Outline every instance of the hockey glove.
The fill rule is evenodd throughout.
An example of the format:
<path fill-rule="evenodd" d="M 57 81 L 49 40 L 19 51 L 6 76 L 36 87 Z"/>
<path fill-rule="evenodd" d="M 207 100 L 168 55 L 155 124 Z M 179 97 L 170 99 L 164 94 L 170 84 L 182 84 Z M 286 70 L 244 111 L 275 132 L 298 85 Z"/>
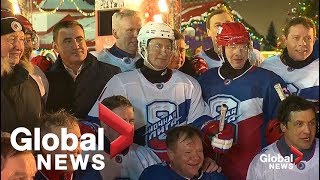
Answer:
<path fill-rule="evenodd" d="M 228 123 L 224 125 L 224 129 L 220 132 L 219 131 L 219 121 L 215 120 L 213 120 L 206 123 L 203 128 L 203 132 L 208 136 L 211 137 L 211 146 L 212 146 L 214 151 L 218 153 L 223 153 L 228 151 L 232 146 L 233 141 L 234 127 L 232 124 L 228 124 Z"/>
<path fill-rule="evenodd" d="M 282 137 L 283 133 L 281 130 L 280 126 L 280 122 L 274 119 L 268 122 L 270 123 L 267 124 L 266 135 L 266 139 L 268 144 L 271 144 L 277 140 L 278 140 Z"/>

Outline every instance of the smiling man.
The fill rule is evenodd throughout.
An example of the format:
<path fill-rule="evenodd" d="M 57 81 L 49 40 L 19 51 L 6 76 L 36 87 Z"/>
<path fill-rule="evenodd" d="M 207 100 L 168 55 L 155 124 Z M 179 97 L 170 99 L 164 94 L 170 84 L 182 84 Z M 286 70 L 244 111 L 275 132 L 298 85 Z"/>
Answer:
<path fill-rule="evenodd" d="M 314 102 L 319 107 L 319 58 L 313 55 L 315 50 L 313 50 L 316 39 L 316 29 L 315 25 L 312 20 L 306 17 L 297 17 L 290 20 L 286 25 L 284 29 L 284 34 L 282 38 L 286 47 L 281 55 L 271 57 L 265 60 L 260 66 L 264 68 L 272 71 L 282 77 L 287 84 L 288 89 L 291 93 L 302 97 Z"/>
<path fill-rule="evenodd" d="M 60 54 L 52 67 L 46 74 L 48 80 L 50 84 L 48 98 L 46 106 L 47 111 L 56 111 L 63 108 L 74 113 L 77 118 L 85 118 L 89 111 L 95 102 L 107 81 L 113 77 L 116 74 L 120 72 L 119 68 L 99 61 L 92 55 L 88 53 L 88 49 L 86 44 L 84 30 L 82 25 L 75 21 L 64 21 L 57 23 L 53 30 L 53 48 Z"/>
<path fill-rule="evenodd" d="M 26 127 L 31 129 L 38 126 L 40 122 L 39 120 L 39 116 L 42 111 L 41 96 L 36 81 L 31 76 L 34 70 L 33 66 L 28 60 L 23 57 L 25 36 L 23 30 L 24 29 L 21 23 L 10 10 L 1 9 L 1 81 L 1 130 L 9 132 L 20 126 Z M 4 66 L 5 63 L 8 66 Z"/>
<path fill-rule="evenodd" d="M 201 96 L 201 90 L 197 81 L 193 78 L 177 70 L 168 68 L 168 66 L 174 53 L 174 33 L 171 27 L 164 23 L 149 22 L 142 27 L 138 35 L 138 50 L 142 58 L 144 59 L 142 68 L 128 72 L 124 72 L 116 75 L 109 81 L 89 113 L 91 121 L 98 121 L 98 105 L 104 98 L 116 95 L 121 95 L 127 98 L 132 104 L 135 110 L 134 112 L 135 118 L 134 126 L 135 130 L 134 143 L 151 148 L 154 152 L 163 161 L 168 161 L 167 149 L 165 143 L 166 131 L 176 126 L 188 124 L 192 124 L 199 128 L 207 121 L 212 118 L 208 115 L 209 110 Z M 203 163 L 207 172 L 218 170 L 218 166 L 210 158 L 206 158 L 208 163 Z"/>
<path fill-rule="evenodd" d="M 278 119 L 281 125 L 281 129 L 284 135 L 280 140 L 275 142 L 260 152 L 253 160 L 250 165 L 248 172 L 247 180 L 260 179 L 270 180 L 273 179 L 288 179 L 292 180 L 307 179 L 319 179 L 319 139 L 315 138 L 317 121 L 316 123 L 315 105 L 310 102 L 298 96 L 288 96 L 280 105 L 278 111 Z M 292 146 L 294 147 L 303 153 L 302 159 L 299 163 L 295 164 L 292 162 L 261 162 L 261 156 L 268 155 L 272 158 L 277 156 L 284 157 L 289 156 L 293 154 L 290 148 Z M 275 169 L 271 169 L 269 166 L 277 163 L 281 164 L 281 168 Z M 293 160 L 294 160 L 298 157 L 294 153 Z"/>
<path fill-rule="evenodd" d="M 284 29 L 284 34 L 282 38 L 286 47 L 281 55 L 272 57 L 267 59 L 262 63 L 261 67 L 268 69 L 278 74 L 285 80 L 288 85 L 289 91 L 293 94 L 301 96 L 308 99 L 318 101 L 319 99 L 319 58 L 315 59 L 313 55 L 313 48 L 315 43 L 316 37 L 316 29 L 314 24 L 311 19 L 304 17 L 297 17 L 288 22 Z"/>
<path fill-rule="evenodd" d="M 188 179 L 210 179 L 221 180 L 226 179 L 224 175 L 216 172 L 210 173 L 203 172 L 201 168 L 204 161 L 204 158 L 201 131 L 191 126 L 180 126 L 171 129 L 167 133 L 166 141 L 170 163 L 164 163 L 151 166 L 145 169 L 141 175 L 139 179 L 142 180 L 152 179 L 156 180 L 169 179 L 181 180 Z"/>

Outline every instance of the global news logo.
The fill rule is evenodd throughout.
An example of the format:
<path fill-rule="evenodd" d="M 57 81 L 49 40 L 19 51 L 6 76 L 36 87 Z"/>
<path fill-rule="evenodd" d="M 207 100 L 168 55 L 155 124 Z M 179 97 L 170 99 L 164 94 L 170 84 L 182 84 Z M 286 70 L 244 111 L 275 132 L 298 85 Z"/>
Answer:
<path fill-rule="evenodd" d="M 297 168 L 301 170 L 305 168 L 305 166 L 303 162 L 301 162 L 303 158 L 303 153 L 301 152 L 296 148 L 292 146 L 290 146 L 290 150 L 292 153 L 291 155 L 287 156 L 283 156 L 280 154 L 273 155 L 264 153 L 260 155 L 260 161 L 264 163 L 268 163 L 268 168 L 271 169 L 275 170 L 288 169 L 293 169 L 296 164 Z M 297 156 L 294 160 L 294 155 Z"/>

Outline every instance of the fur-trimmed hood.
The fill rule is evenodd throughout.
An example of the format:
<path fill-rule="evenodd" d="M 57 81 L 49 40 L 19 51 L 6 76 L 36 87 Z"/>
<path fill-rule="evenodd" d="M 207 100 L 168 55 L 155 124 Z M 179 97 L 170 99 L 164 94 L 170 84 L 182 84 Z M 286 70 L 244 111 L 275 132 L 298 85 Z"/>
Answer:
<path fill-rule="evenodd" d="M 11 73 L 13 68 L 11 67 L 8 61 L 7 57 L 1 57 L 1 77 L 2 77 L 7 74 L 10 74 Z"/>
<path fill-rule="evenodd" d="M 13 72 L 13 68 L 10 64 L 8 60 L 8 57 L 1 57 L 1 77 L 7 74 L 9 74 Z M 33 74 L 34 72 L 34 68 L 32 63 L 24 56 L 22 56 L 22 58 L 20 60 L 19 65 L 20 65 L 30 73 L 28 74 Z"/>

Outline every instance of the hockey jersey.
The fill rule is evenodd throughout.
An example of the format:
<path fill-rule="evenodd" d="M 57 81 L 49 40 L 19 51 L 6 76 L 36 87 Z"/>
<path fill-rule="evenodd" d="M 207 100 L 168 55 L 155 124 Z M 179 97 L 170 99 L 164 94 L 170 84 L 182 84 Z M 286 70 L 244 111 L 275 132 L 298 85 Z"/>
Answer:
<path fill-rule="evenodd" d="M 124 55 L 125 52 L 120 53 L 116 53 L 118 51 L 113 51 L 111 52 L 109 49 L 103 49 L 103 50 L 99 52 L 95 55 L 99 61 L 110 64 L 116 66 L 120 68 L 122 72 L 124 72 L 132 70 L 136 68 L 135 64 L 137 60 L 138 60 L 142 57 L 139 56 L 133 57 L 134 58 Z M 111 48 L 115 48 L 117 47 L 113 47 Z"/>
<path fill-rule="evenodd" d="M 139 145 L 146 145 L 149 147 L 163 160 L 167 157 L 165 141 L 166 137 L 166 131 L 171 128 L 180 125 L 191 124 L 197 127 L 201 127 L 203 123 L 212 118 L 208 116 L 209 112 L 208 107 L 203 100 L 199 83 L 194 78 L 174 69 L 171 78 L 166 83 L 157 83 L 153 84 L 145 78 L 139 69 L 135 69 L 135 70 L 118 74 L 113 77 L 106 85 L 97 101 L 89 113 L 89 119 L 94 122 L 98 115 L 98 102 L 102 101 L 104 98 L 116 95 L 121 95 L 129 99 L 134 108 L 135 118 L 135 138 L 138 138 L 134 142 L 140 141 Z"/>
<path fill-rule="evenodd" d="M 311 101 L 318 102 L 319 100 L 319 59 L 314 60 L 313 62 L 306 66 L 300 69 L 295 69 L 291 68 L 283 63 L 280 59 L 280 56 L 274 56 L 265 60 L 260 66 L 264 68 L 272 71 L 280 76 L 287 84 L 288 89 L 291 93 L 302 97 Z"/>
<path fill-rule="evenodd" d="M 132 180 L 138 180 L 143 170 L 148 167 L 155 164 L 161 163 L 161 161 L 157 155 L 150 149 L 147 147 L 140 146 L 136 144 L 132 144 L 129 149 L 128 153 L 124 155 L 123 154 L 119 154 L 114 157 L 115 158 L 110 159 L 110 155 L 103 151 L 105 167 L 103 170 L 99 170 L 101 175 L 104 180 L 123 179 Z"/>
<path fill-rule="evenodd" d="M 260 152 L 253 160 L 250 164 L 248 171 L 247 180 L 257 180 L 255 179 L 272 180 L 276 179 L 283 180 L 314 180 L 319 179 L 319 139 L 315 139 L 316 142 L 313 151 L 313 156 L 308 160 L 303 160 L 296 165 L 291 162 L 285 162 L 287 161 L 281 162 L 273 162 L 267 158 L 269 154 L 269 159 L 273 158 L 274 159 L 280 159 L 277 157 L 282 156 L 277 146 L 277 141 L 267 147 Z"/>
<path fill-rule="evenodd" d="M 209 69 L 217 67 L 220 67 L 222 64 L 222 62 L 218 56 L 218 55 L 214 50 L 212 47 L 211 49 L 205 50 L 207 51 L 202 51 L 198 54 L 195 56 L 202 58 L 206 61 L 207 64 Z"/>
<path fill-rule="evenodd" d="M 223 155 L 221 166 L 226 176 L 231 179 L 245 179 L 248 166 L 254 157 L 263 147 L 267 146 L 266 138 L 265 134 L 266 130 L 266 126 L 270 119 L 276 119 L 276 111 L 277 107 L 280 102 L 280 99 L 273 85 L 280 83 L 283 88 L 287 88 L 284 82 L 279 76 L 272 72 L 252 65 L 249 69 L 239 76 L 233 79 L 224 79 L 220 73 L 220 68 L 216 68 L 210 69 L 199 78 L 199 82 L 201 86 L 204 100 L 207 102 L 214 120 L 219 120 L 221 105 L 224 104 L 227 106 L 227 110 L 225 119 L 226 123 L 234 124 L 235 130 L 233 141 L 233 145 L 229 151 Z"/>
<path fill-rule="evenodd" d="M 140 180 L 151 180 L 149 179 L 156 180 L 189 180 L 190 178 L 187 178 L 182 176 L 178 174 L 173 170 L 172 170 L 170 166 L 165 163 L 160 164 L 154 165 L 153 165 L 145 169 L 142 173 L 139 179 Z M 226 177 L 221 173 L 214 172 L 212 173 L 205 173 L 201 172 L 199 176 L 191 178 L 192 180 L 226 180 Z"/>

